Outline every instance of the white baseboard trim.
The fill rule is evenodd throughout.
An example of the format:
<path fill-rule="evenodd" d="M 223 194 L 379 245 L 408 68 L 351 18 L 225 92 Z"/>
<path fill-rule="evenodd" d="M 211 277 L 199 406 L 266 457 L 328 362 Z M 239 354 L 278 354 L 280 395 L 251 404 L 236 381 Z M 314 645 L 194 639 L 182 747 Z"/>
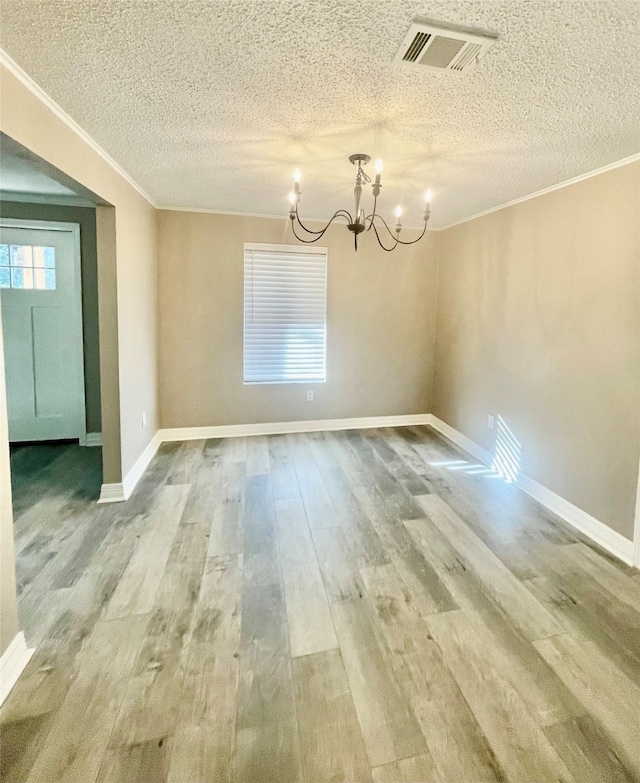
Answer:
<path fill-rule="evenodd" d="M 634 565 L 634 543 L 589 514 L 531 478 L 521 474 L 516 482 L 517 486 L 541 504 L 625 563 Z M 431 426 L 480 462 L 490 467 L 493 460 L 492 454 L 446 423 L 432 415 Z M 639 544 L 636 540 L 636 551 Z"/>
<path fill-rule="evenodd" d="M 91 432 L 87 433 L 79 439 L 79 445 L 86 447 L 95 447 L 102 446 L 102 432 Z"/>
<path fill-rule="evenodd" d="M 214 438 L 226 438 L 336 430 L 358 429 L 429 424 L 431 420 L 431 414 L 412 415 L 302 421 L 213 426 L 163 429 L 159 430 L 121 483 L 102 484 L 99 504 L 127 501 L 162 442 L 195 440 Z"/>
<path fill-rule="evenodd" d="M 602 522 L 568 501 L 527 476 L 521 475 L 518 479 L 517 484 L 520 488 L 555 514 L 569 523 L 612 554 L 629 565 L 633 565 L 633 542 L 612 529 Z"/>
<path fill-rule="evenodd" d="M 27 647 L 25 638 L 23 632 L 19 632 L 14 638 L 0 658 L 0 706 L 7 697 L 31 658 L 35 650 Z"/>
<path fill-rule="evenodd" d="M 296 421 L 271 423 L 263 423 L 163 429 L 159 430 L 159 435 L 162 442 L 217 438 L 245 437 L 260 435 L 270 435 L 327 431 L 420 425 L 431 424 L 431 414 L 419 414 L 415 415 L 407 415 L 355 418 Z"/>
<path fill-rule="evenodd" d="M 491 466 L 493 459 L 493 455 L 470 439 L 449 425 L 432 414 L 430 424 L 435 429 L 486 466 Z"/>
<path fill-rule="evenodd" d="M 156 433 L 134 464 L 121 483 L 103 484 L 101 488 L 101 494 L 98 503 L 109 503 L 126 501 L 130 497 L 139 481 L 156 453 L 161 442 L 160 435 L 160 431 Z"/>
<path fill-rule="evenodd" d="M 126 500 L 122 483 L 109 483 L 105 484 L 102 484 L 101 489 L 100 496 L 97 502 L 100 504 L 118 502 L 122 502 Z"/>
<path fill-rule="evenodd" d="M 123 492 L 126 500 L 130 497 L 137 484 L 155 455 L 161 442 L 158 431 L 156 432 L 152 439 L 122 481 L 123 487 Z"/>

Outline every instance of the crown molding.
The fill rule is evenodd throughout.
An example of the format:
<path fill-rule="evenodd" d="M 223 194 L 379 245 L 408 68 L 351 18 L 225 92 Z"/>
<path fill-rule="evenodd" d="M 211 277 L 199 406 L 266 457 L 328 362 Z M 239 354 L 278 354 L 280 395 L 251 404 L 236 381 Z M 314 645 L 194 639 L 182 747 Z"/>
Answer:
<path fill-rule="evenodd" d="M 283 220 L 288 220 L 288 207 L 281 215 L 236 211 L 232 211 L 209 208 L 176 206 L 166 205 L 158 205 L 157 209 L 165 211 L 187 212 L 194 213 L 213 214 L 227 216 L 261 218 Z M 311 218 L 305 218 L 305 222 L 322 223 L 327 223 L 326 219 L 310 217 Z"/>
<path fill-rule="evenodd" d="M 0 48 L 0 65 L 4 66 L 20 83 L 34 95 L 54 114 L 74 132 L 115 171 L 137 191 L 147 202 L 157 209 L 156 203 L 146 191 L 69 115 L 8 55 L 4 49 Z"/>
<path fill-rule="evenodd" d="M 640 152 L 599 168 L 521 197 L 477 213 L 446 225 L 437 230 L 442 231 L 515 205 L 572 185 L 615 169 L 635 162 L 640 161 Z"/>

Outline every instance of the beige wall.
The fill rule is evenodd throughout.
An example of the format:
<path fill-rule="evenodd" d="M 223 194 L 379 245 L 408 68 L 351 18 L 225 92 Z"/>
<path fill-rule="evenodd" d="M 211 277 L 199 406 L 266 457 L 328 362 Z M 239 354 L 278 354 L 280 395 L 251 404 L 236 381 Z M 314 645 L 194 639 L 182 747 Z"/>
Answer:
<path fill-rule="evenodd" d="M 36 203 L 0 201 L 0 216 L 6 218 L 46 221 L 79 223 L 80 228 L 83 338 L 86 417 L 87 432 L 101 432 L 99 352 L 98 303 L 96 232 L 96 222 L 95 209 Z"/>
<path fill-rule="evenodd" d="M 3 132 L 115 207 L 118 358 L 120 374 L 119 385 L 119 400 L 108 396 L 102 400 L 103 409 L 120 407 L 121 473 L 125 476 L 156 432 L 158 424 L 157 409 L 156 221 L 155 208 L 72 129 L 61 120 L 11 73 L 2 66 L 1 116 L 1 128 Z M 107 474 L 105 469 L 105 481 L 120 481 L 120 476 Z M 144 410 L 147 417 L 146 427 L 141 426 L 141 417 Z M 112 307 L 112 318 L 116 318 L 116 311 Z"/>
<path fill-rule="evenodd" d="M 362 237 L 359 252 L 354 254 L 352 236 L 342 224 L 331 228 L 320 244 L 328 247 L 327 348 L 327 382 L 323 384 L 243 385 L 243 242 L 293 243 L 288 219 L 280 220 L 170 211 L 159 212 L 159 337 L 160 427 L 180 427 L 424 413 L 430 411 L 431 399 L 438 233 L 428 233 L 421 243 L 389 254 L 379 249 L 373 236 Z M 315 402 L 306 402 L 306 388 L 314 388 Z"/>
<path fill-rule="evenodd" d="M 501 414 L 522 445 L 522 472 L 624 535 L 632 539 L 640 437 L 640 163 L 633 163 L 441 232 L 433 413 L 487 449 L 494 450 L 494 432 L 487 428 L 487 414 Z"/>
<path fill-rule="evenodd" d="M 0 361 L 0 656 L 5 651 L 19 630 L 14 562 L 14 540 L 8 436 L 4 361 Z M 2 330 L 0 328 L 0 357 L 3 356 Z"/>

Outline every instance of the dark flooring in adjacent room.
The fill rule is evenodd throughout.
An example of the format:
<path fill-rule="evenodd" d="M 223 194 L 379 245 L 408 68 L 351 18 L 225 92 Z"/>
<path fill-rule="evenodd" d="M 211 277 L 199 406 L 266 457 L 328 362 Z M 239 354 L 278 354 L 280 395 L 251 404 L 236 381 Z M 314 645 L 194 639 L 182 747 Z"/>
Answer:
<path fill-rule="evenodd" d="M 640 780 L 640 575 L 592 545 L 513 486 L 478 466 L 426 427 L 186 442 L 163 445 L 130 501 L 122 504 L 95 505 L 100 483 L 100 450 L 70 446 L 27 447 L 13 452 L 17 570 L 22 628 L 36 652 L 2 709 L 2 781 L 139 783 L 385 781 L 490 781 L 603 783 Z"/>

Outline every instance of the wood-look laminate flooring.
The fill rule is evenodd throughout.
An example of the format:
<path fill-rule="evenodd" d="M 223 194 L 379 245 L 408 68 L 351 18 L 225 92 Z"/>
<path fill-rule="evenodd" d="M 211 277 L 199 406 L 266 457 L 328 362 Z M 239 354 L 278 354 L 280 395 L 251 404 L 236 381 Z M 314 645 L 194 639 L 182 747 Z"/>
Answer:
<path fill-rule="evenodd" d="M 164 444 L 128 503 L 95 506 L 99 469 L 98 449 L 44 447 L 14 454 L 17 569 L 22 627 L 37 651 L 1 710 L 1 777 L 6 783 L 119 781 L 128 783 L 277 782 L 557 781 L 583 783 L 640 780 L 640 580 L 637 572 L 611 558 L 514 487 L 476 464 L 428 428 L 419 427 Z"/>

